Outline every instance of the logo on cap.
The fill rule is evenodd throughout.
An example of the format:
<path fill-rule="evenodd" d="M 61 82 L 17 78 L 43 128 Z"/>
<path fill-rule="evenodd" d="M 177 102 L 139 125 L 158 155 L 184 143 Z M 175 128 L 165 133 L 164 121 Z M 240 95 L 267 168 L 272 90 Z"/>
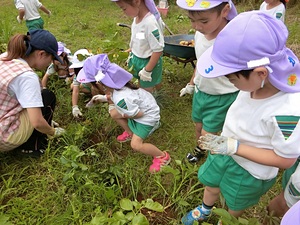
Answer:
<path fill-rule="evenodd" d="M 186 2 L 189 7 L 193 7 L 195 5 L 196 1 L 197 0 L 186 0 Z"/>
<path fill-rule="evenodd" d="M 209 8 L 210 6 L 210 2 L 208 1 L 203 1 L 200 3 L 200 7 L 203 8 Z"/>
<path fill-rule="evenodd" d="M 288 85 L 292 86 L 296 85 L 297 79 L 297 75 L 295 74 L 291 74 L 288 78 Z"/>

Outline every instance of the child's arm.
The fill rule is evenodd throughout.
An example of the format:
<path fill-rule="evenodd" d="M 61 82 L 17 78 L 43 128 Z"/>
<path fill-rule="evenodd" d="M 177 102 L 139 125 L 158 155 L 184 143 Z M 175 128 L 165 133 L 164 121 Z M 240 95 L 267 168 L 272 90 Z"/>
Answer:
<path fill-rule="evenodd" d="M 222 136 L 211 134 L 207 134 L 200 137 L 198 143 L 199 141 L 199 147 L 204 150 L 209 150 L 212 154 L 233 155 L 237 155 L 257 163 L 264 165 L 276 167 L 284 169 L 291 167 L 295 162 L 298 158 L 285 158 L 280 156 L 276 154 L 274 150 L 270 149 L 259 148 L 242 144 L 237 140 L 230 138 Z"/>
<path fill-rule="evenodd" d="M 153 70 L 162 54 L 162 52 L 153 52 L 148 63 L 145 67 L 145 70 L 149 72 L 151 72 Z"/>
<path fill-rule="evenodd" d="M 51 15 L 51 11 L 46 8 L 46 7 L 42 5 L 40 8 L 40 10 L 41 10 L 46 13 L 50 18 Z"/>

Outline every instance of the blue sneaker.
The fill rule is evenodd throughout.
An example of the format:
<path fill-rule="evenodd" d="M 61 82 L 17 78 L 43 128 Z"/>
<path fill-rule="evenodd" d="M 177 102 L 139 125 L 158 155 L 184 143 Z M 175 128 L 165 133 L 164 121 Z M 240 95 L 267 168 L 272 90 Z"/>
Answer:
<path fill-rule="evenodd" d="M 206 213 L 204 213 L 201 206 L 199 206 L 192 210 L 183 217 L 182 216 L 181 222 L 185 225 L 193 225 L 194 221 L 203 221 L 207 220 L 209 216 L 211 211 L 210 210 Z"/>

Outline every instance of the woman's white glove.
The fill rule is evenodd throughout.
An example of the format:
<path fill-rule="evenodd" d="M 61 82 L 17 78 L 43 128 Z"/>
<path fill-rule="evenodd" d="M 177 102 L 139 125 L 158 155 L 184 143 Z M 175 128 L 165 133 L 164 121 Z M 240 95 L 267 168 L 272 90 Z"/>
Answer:
<path fill-rule="evenodd" d="M 198 141 L 199 146 L 201 149 L 210 151 L 213 154 L 229 155 L 233 155 L 236 153 L 239 146 L 239 141 L 234 139 L 222 136 L 220 136 L 212 134 L 207 134 L 205 135 L 200 137 Z"/>
<path fill-rule="evenodd" d="M 81 117 L 82 115 L 82 114 L 78 106 L 79 105 L 75 105 L 73 106 L 72 107 L 72 113 L 75 118 Z"/>
<path fill-rule="evenodd" d="M 194 93 L 195 85 L 190 84 L 188 83 L 185 87 L 180 90 L 180 97 L 185 96 L 183 95 L 188 94 L 192 95 Z"/>
<path fill-rule="evenodd" d="M 92 98 L 86 105 L 87 108 L 91 107 L 98 103 L 102 103 L 101 102 L 103 103 L 108 101 L 107 97 L 106 95 L 102 95 L 98 94 L 100 95 L 96 95 L 92 97 Z"/>
<path fill-rule="evenodd" d="M 66 130 L 60 127 L 53 128 L 55 129 L 55 132 L 53 137 L 57 137 L 63 135 L 66 131 Z"/>
<path fill-rule="evenodd" d="M 145 66 L 139 73 L 138 75 L 139 75 L 141 80 L 144 81 L 145 81 L 151 82 L 152 80 L 152 76 L 151 78 L 152 72 L 148 72 L 145 70 Z"/>

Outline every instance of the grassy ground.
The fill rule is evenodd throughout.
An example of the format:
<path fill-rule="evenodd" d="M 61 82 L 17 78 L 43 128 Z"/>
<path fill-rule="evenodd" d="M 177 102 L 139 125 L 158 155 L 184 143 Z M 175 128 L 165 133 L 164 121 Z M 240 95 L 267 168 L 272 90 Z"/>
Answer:
<path fill-rule="evenodd" d="M 179 224 L 179 219 L 187 210 L 199 204 L 203 191 L 202 187 L 197 180 L 197 171 L 199 165 L 189 165 L 184 160 L 186 153 L 194 147 L 194 126 L 191 120 L 191 96 L 179 98 L 179 91 L 189 80 L 193 70 L 191 64 L 178 63 L 170 58 L 164 57 L 164 69 L 163 88 L 159 100 L 161 106 L 162 126 L 148 140 L 163 150 L 169 150 L 173 160 L 165 172 L 155 175 L 150 175 L 147 170 L 152 161 L 149 157 L 132 151 L 128 143 L 122 144 L 116 142 L 115 137 L 122 131 L 110 118 L 105 104 L 88 110 L 84 108 L 86 97 L 81 95 L 79 105 L 83 110 L 84 118 L 78 121 L 73 119 L 71 111 L 71 94 L 64 81 L 53 77 L 49 83 L 49 88 L 55 91 L 58 100 L 54 120 L 68 131 L 65 137 L 50 141 L 46 155 L 38 159 L 22 158 L 12 153 L 0 154 L 0 224 L 105 224 L 103 220 L 117 212 L 124 214 L 130 212 L 143 214 L 151 224 Z M 90 48 L 93 53 L 114 52 L 127 48 L 130 33 L 128 29 L 116 26 L 117 22 L 131 24 L 131 19 L 126 17 L 119 8 L 108 0 L 94 0 L 84 1 L 74 0 L 56 1 L 44 0 L 43 4 L 52 11 L 52 18 L 40 12 L 45 21 L 45 28 L 52 32 L 58 40 L 66 43 L 73 53 L 79 48 Z M 16 19 L 17 12 L 11 0 L 2 0 L 0 15 L 0 43 L 5 43 L 12 34 L 26 32 L 25 24 L 18 24 Z M 164 21 L 175 34 L 187 34 L 191 27 L 184 11 L 177 8 L 173 2 Z M 298 8 L 291 8 L 287 14 L 287 24 L 291 34 L 288 44 L 295 52 L 299 53 L 300 32 Z M 265 207 L 270 199 L 281 190 L 279 181 L 262 200 L 258 205 L 246 211 L 244 218 L 256 217 L 262 220 L 265 216 Z M 146 199 L 152 199 L 162 204 L 165 210 L 158 214 L 144 207 Z M 120 206 L 120 199 L 130 199 L 136 205 L 133 209 Z M 239 5 L 239 12 L 249 10 L 254 5 Z M 119 218 L 118 223 L 112 221 L 108 224 L 123 224 Z M 223 207 L 222 198 L 216 207 Z M 212 218 L 209 222 L 214 223 L 217 218 Z"/>

